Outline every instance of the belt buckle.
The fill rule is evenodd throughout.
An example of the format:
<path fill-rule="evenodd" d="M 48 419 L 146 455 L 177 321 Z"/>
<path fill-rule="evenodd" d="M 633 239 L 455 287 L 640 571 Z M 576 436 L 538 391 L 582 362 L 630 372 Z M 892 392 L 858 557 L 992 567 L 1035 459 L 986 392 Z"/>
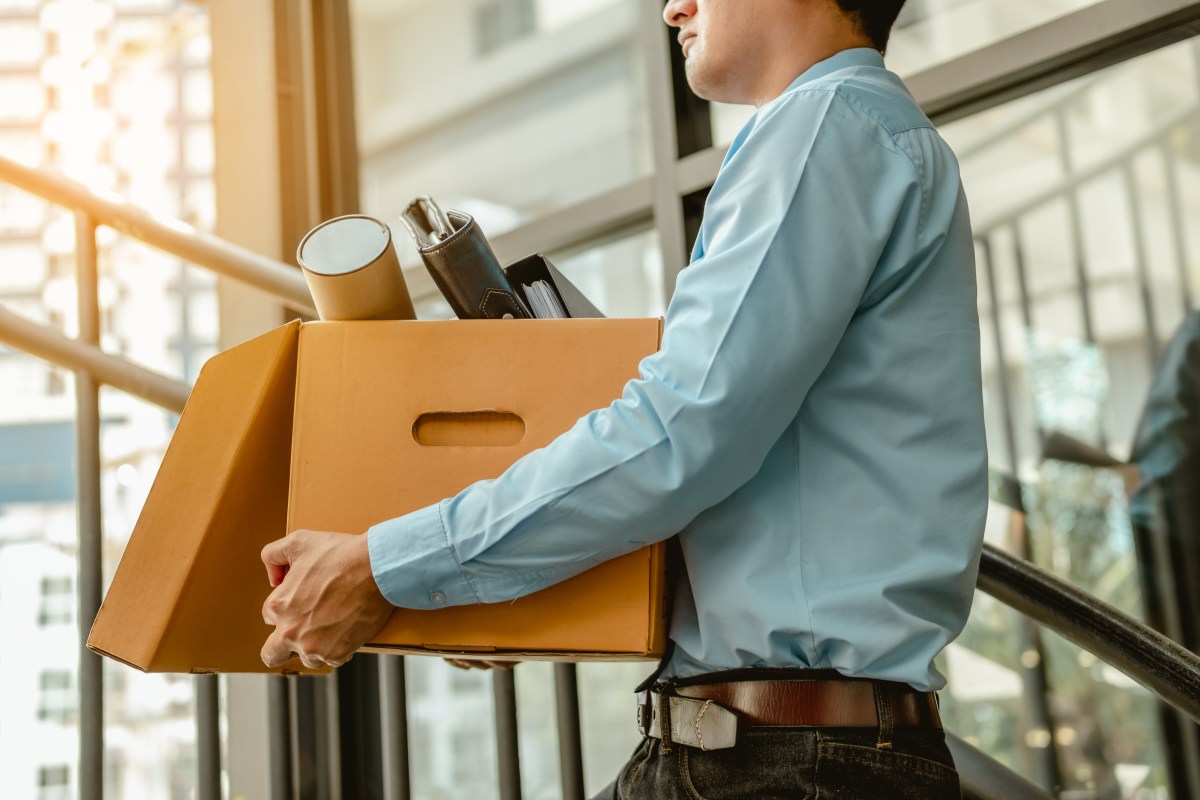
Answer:
<path fill-rule="evenodd" d="M 650 735 L 651 726 L 653 718 L 654 702 L 653 696 L 649 690 L 644 690 L 636 693 L 637 701 L 637 724 L 639 732 L 644 737 Z"/>

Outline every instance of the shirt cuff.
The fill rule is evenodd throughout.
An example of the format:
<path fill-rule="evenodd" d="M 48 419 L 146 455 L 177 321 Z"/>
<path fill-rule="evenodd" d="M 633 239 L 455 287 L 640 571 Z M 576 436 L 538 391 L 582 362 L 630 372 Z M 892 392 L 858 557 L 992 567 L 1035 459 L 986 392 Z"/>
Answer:
<path fill-rule="evenodd" d="M 439 503 L 397 518 L 381 522 L 367 530 L 368 548 L 373 576 L 380 590 L 388 601 L 397 607 L 424 610 L 479 602 L 450 544 L 442 521 Z"/>

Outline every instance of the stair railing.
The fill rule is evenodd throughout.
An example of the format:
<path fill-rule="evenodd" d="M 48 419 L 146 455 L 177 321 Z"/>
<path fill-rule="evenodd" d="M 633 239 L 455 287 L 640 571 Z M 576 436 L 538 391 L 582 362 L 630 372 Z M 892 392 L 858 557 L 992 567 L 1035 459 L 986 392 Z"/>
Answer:
<path fill-rule="evenodd" d="M 99 306 L 97 294 L 96 227 L 102 223 L 184 260 L 268 292 L 296 309 L 312 311 L 303 278 L 286 264 L 268 259 L 174 220 L 157 217 L 114 198 L 103 197 L 60 175 L 29 168 L 0 156 L 0 180 L 76 212 L 80 337 L 71 340 L 49 325 L 32 322 L 0 306 L 0 343 L 76 372 L 77 412 L 78 503 L 80 522 L 79 560 L 80 704 L 80 798 L 102 800 L 103 726 L 101 660 L 83 644 L 100 604 L 100 459 L 98 385 L 106 384 L 178 414 L 190 389 L 186 384 L 102 351 L 99 346 Z M 986 545 L 981 562 L 979 588 L 1098 656 L 1200 723 L 1200 657 L 1094 597 L 1031 564 Z M 965 797 L 971 800 L 1044 800 L 1046 793 L 952 734 L 948 738 L 962 776 Z M 194 676 L 196 690 L 198 799 L 220 800 L 219 713 L 216 675 Z M 563 763 L 577 766 L 563 770 L 563 798 L 582 798 L 582 772 L 578 767 L 578 694 L 559 692 L 560 746 L 577 751 L 562 754 Z M 408 759 L 404 715 L 386 714 L 384 753 L 401 752 L 388 744 L 401 744 Z M 409 797 L 407 771 L 388 779 L 388 797 Z M 291 797 L 290 776 L 281 776 L 272 787 L 273 797 Z M 515 740 L 506 744 L 512 755 L 500 772 L 512 772 L 517 752 Z M 569 731 L 573 716 L 576 734 Z"/>

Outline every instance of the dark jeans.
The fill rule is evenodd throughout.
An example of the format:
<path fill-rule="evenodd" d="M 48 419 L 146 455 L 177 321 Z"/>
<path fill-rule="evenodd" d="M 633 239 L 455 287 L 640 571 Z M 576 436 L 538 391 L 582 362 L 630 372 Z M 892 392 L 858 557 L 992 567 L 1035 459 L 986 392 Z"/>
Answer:
<path fill-rule="evenodd" d="M 647 738 L 638 747 L 615 781 L 592 800 L 731 800 L 735 798 L 819 800 L 961 800 L 958 776 L 941 731 L 935 729 L 896 728 L 891 749 L 878 749 L 876 728 L 745 727 L 739 730 L 736 747 L 708 752 L 674 743 L 669 754 L 663 755 L 661 741 Z"/>

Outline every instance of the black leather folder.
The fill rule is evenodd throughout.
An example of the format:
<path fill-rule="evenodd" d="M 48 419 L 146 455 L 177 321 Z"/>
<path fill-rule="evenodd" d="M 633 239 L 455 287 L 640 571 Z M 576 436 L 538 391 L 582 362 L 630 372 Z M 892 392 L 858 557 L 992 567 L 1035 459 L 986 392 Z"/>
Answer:
<path fill-rule="evenodd" d="M 524 288 L 543 281 L 553 292 L 567 317 L 598 318 L 605 316 L 541 253 L 528 256 L 502 268 L 477 222 L 468 214 L 451 210 L 444 212 L 431 198 L 422 196 L 413 201 L 400 218 L 412 236 L 427 270 L 457 316 L 464 319 L 530 318 L 534 316 Z"/>
<path fill-rule="evenodd" d="M 407 208 L 401 218 L 412 236 L 422 260 L 434 281 L 459 318 L 526 318 L 531 316 L 527 307 L 506 276 L 488 242 L 476 222 L 470 215 L 454 211 L 443 212 L 429 197 L 419 197 Z"/>

